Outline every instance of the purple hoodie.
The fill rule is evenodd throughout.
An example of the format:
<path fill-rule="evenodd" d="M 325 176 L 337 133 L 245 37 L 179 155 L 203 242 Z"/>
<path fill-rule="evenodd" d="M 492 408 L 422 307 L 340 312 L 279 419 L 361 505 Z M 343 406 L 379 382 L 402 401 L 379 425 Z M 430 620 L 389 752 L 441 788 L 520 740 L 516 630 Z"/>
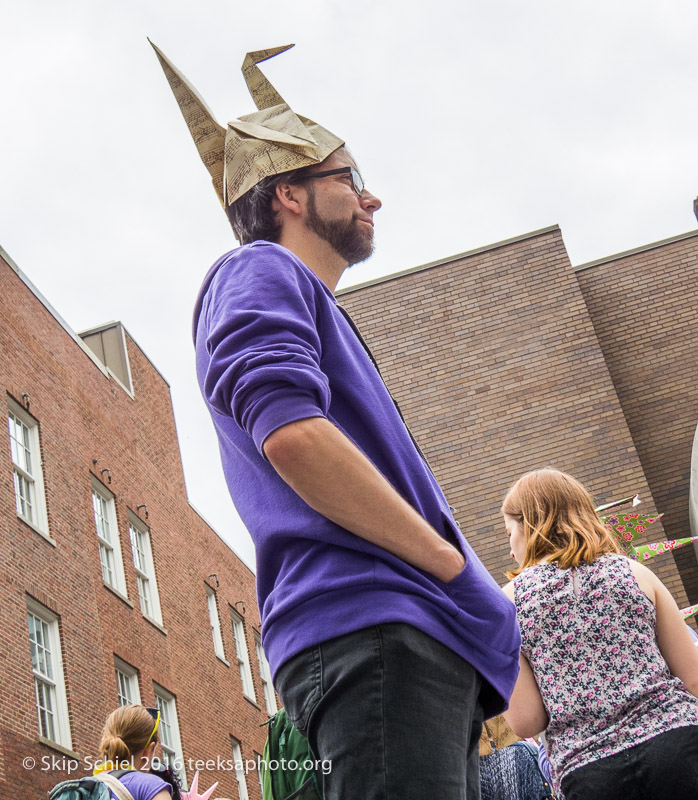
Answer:
<path fill-rule="evenodd" d="M 233 501 L 255 544 L 257 560 L 257 593 L 263 628 L 263 645 L 273 673 L 289 658 L 308 647 L 349 632 L 388 622 L 406 622 L 432 636 L 471 663 L 488 682 L 482 698 L 488 717 L 502 711 L 517 678 L 520 640 L 514 604 L 506 598 L 458 529 L 439 486 L 415 444 L 379 374 L 348 317 L 325 284 L 292 253 L 281 245 L 258 241 L 225 254 L 210 268 L 195 307 L 194 330 L 198 379 L 218 435 L 224 472 Z M 328 419 L 362 451 L 393 486 L 439 533 L 462 550 L 468 562 L 459 576 L 447 584 L 340 527 L 310 508 L 278 475 L 262 453 L 265 437 L 283 425 L 312 416 Z"/>

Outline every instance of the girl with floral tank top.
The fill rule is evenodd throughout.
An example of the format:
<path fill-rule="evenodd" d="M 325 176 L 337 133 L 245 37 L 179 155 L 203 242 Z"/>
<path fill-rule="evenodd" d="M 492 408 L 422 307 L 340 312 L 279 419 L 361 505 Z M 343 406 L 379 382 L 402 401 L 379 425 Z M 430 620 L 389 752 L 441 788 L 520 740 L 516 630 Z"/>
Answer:
<path fill-rule="evenodd" d="M 598 518 L 590 494 L 574 478 L 556 470 L 546 469 L 525 474 L 510 490 L 501 506 L 513 556 L 519 565 L 504 590 L 515 603 L 522 637 L 521 670 L 505 719 L 521 738 L 544 732 L 555 785 L 570 800 L 602 797 L 696 799 L 698 788 L 698 651 L 670 593 L 649 568 L 620 554 L 617 543 Z"/>

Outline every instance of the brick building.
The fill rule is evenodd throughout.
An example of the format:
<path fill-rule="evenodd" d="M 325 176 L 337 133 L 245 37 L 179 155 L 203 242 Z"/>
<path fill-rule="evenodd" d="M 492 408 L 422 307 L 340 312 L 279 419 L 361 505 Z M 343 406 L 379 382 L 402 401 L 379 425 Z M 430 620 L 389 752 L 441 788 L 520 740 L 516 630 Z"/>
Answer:
<path fill-rule="evenodd" d="M 468 538 L 496 580 L 502 582 L 511 562 L 499 508 L 507 488 L 521 473 L 547 464 L 570 472 L 588 485 L 600 503 L 639 492 L 645 511 L 664 511 L 664 530 L 656 523 L 647 534 L 652 540 L 689 536 L 688 499 L 691 448 L 698 418 L 698 384 L 694 379 L 698 350 L 698 230 L 573 269 L 557 227 L 552 227 L 362 284 L 340 292 L 340 302 L 357 322 L 374 354 L 386 380 L 449 499 Z M 650 562 L 682 605 L 698 602 L 698 568 L 695 549 L 688 547 Z"/>
<path fill-rule="evenodd" d="M 10 433 L 0 451 L 0 594 L 3 610 L 0 634 L 0 799 L 44 797 L 71 758 L 83 759 L 76 773 L 84 776 L 87 757 L 95 759 L 104 718 L 121 702 L 139 702 L 161 708 L 164 758 L 252 760 L 263 751 L 266 729 L 260 727 L 276 703 L 259 640 L 259 615 L 255 597 L 254 576 L 188 503 L 168 385 L 119 322 L 76 336 L 0 249 L 0 377 Z M 202 779 L 203 788 L 219 779 L 218 796 L 260 798 L 257 770 L 236 773 L 229 764 Z M 22 766 L 25 758 L 34 759 L 33 770 Z"/>

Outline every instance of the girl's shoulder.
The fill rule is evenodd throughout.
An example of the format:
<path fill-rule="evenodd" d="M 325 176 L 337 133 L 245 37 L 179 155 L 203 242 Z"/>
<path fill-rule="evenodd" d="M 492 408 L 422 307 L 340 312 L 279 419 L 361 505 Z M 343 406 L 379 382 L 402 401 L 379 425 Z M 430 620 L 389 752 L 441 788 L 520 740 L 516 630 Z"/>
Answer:
<path fill-rule="evenodd" d="M 632 559 L 628 559 L 629 568 L 637 583 L 642 590 L 656 606 L 656 592 L 658 583 L 661 587 L 661 581 L 648 567 L 641 563 Z"/>
<path fill-rule="evenodd" d="M 165 789 L 171 795 L 171 787 L 168 783 L 158 776 L 148 772 L 143 772 L 135 770 L 126 773 L 118 778 L 134 797 L 134 800 L 150 800 L 158 793 Z"/>

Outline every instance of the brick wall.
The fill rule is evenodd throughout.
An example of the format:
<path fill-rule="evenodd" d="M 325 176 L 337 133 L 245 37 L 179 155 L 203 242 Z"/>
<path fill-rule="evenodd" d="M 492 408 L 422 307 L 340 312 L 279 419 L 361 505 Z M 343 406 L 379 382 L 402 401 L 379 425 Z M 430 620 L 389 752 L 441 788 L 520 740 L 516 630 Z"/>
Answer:
<path fill-rule="evenodd" d="M 691 449 L 698 419 L 698 383 L 695 376 L 698 359 L 698 327 L 695 320 L 698 303 L 698 233 L 576 270 L 576 274 L 641 462 L 659 509 L 666 514 L 662 522 L 670 539 L 690 536 L 688 509 Z M 698 568 L 694 548 L 687 547 L 673 553 L 690 602 L 698 603 Z"/>
<path fill-rule="evenodd" d="M 653 509 L 652 496 L 582 295 L 557 228 L 552 228 L 341 293 L 339 300 L 356 321 L 374 353 L 388 385 L 400 405 L 410 427 L 426 455 L 469 540 L 495 579 L 504 583 L 504 573 L 512 564 L 499 506 L 508 487 L 522 472 L 548 465 L 568 471 L 586 484 L 600 503 L 638 492 L 644 499 L 643 511 Z M 654 566 L 682 604 L 687 598 L 673 560 L 658 559 Z M 663 535 L 658 523 L 651 528 L 653 540 Z"/>
<path fill-rule="evenodd" d="M 22 758 L 62 757 L 57 749 L 39 742 L 27 626 L 27 594 L 58 614 L 73 747 L 79 757 L 96 757 L 103 720 L 117 704 L 114 655 L 138 669 L 142 703 L 154 705 L 154 682 L 175 694 L 184 759 L 232 758 L 230 735 L 242 741 L 242 757 L 253 759 L 264 747 L 266 714 L 252 631 L 260 628 L 253 574 L 188 505 L 168 387 L 132 339 L 127 338 L 134 398 L 101 371 L 11 268 L 0 258 L 0 386 L 19 403 L 24 392 L 30 394 L 30 411 L 39 424 L 51 543 L 17 517 L 7 433 L 0 449 L 0 598 L 3 610 L 0 632 L 0 798 L 39 797 L 64 776 L 59 771 L 23 770 Z M 128 599 L 122 599 L 103 585 L 91 498 L 91 479 L 107 479 L 107 468 L 112 482 L 105 487 L 114 494 Z M 128 533 L 128 513 L 146 503 L 164 627 L 159 629 L 141 614 Z M 244 601 L 246 636 L 258 705 L 243 698 L 228 607 Z M 217 599 L 228 666 L 214 656 L 204 582 L 216 588 L 214 573 L 218 577 Z M 238 796 L 234 772 L 227 771 L 202 779 L 203 786 L 220 779 L 219 796 Z M 250 798 L 260 798 L 255 772 L 247 776 Z"/>

